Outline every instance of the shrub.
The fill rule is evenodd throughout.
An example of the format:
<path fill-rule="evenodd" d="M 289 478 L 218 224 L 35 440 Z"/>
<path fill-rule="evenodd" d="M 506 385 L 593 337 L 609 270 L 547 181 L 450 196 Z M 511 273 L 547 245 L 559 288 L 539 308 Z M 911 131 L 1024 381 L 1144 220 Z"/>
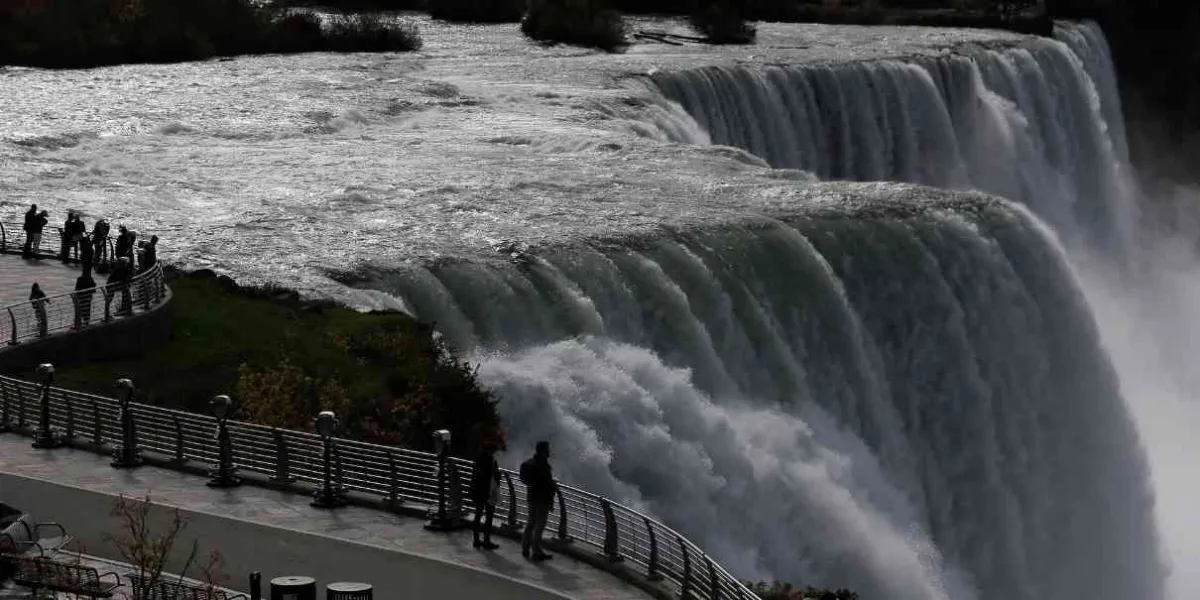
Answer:
<path fill-rule="evenodd" d="M 423 43 L 416 26 L 394 17 L 368 13 L 339 15 L 334 18 L 328 33 L 328 49 L 335 51 L 360 52 L 411 51 L 420 49 Z"/>
<path fill-rule="evenodd" d="M 530 0 L 529 9 L 522 23 L 522 30 L 530 39 L 549 44 L 562 43 L 597 48 L 612 52 L 623 49 L 627 44 L 625 23 L 620 13 L 610 8 L 599 0 Z"/>
<path fill-rule="evenodd" d="M 431 0 L 428 9 L 432 18 L 455 22 L 498 23 L 520 22 L 526 10 L 525 0 Z"/>
<path fill-rule="evenodd" d="M 690 15 L 691 26 L 704 37 L 709 44 L 750 44 L 754 42 L 756 37 L 756 27 L 751 23 L 747 22 L 734 0 L 712 0 L 701 3 Z"/>
<path fill-rule="evenodd" d="M 761 600 L 858 600 L 857 593 L 845 589 L 829 590 L 816 588 L 809 586 L 801 588 L 788 583 L 777 582 L 771 583 L 760 582 L 746 584 Z"/>

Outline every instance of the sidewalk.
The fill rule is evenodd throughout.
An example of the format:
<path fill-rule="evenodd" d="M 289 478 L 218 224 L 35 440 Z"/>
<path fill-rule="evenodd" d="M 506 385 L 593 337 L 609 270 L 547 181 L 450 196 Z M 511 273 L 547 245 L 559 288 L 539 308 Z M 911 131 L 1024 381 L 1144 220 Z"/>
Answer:
<path fill-rule="evenodd" d="M 348 507 L 330 511 L 311 508 L 308 497 L 249 486 L 228 490 L 208 489 L 202 477 L 146 466 L 128 472 L 111 468 L 108 458 L 80 450 L 63 448 L 48 451 L 32 449 L 29 438 L 10 433 L 0 435 L 0 474 L 46 481 L 112 497 L 120 494 L 135 497 L 151 494 L 156 504 L 163 504 L 198 513 L 197 526 L 216 535 L 219 530 L 234 535 L 252 528 L 249 522 L 442 561 L 525 583 L 565 596 L 585 600 L 647 600 L 651 596 L 613 575 L 561 554 L 547 563 L 534 563 L 521 558 L 518 544 L 502 538 L 500 550 L 488 553 L 472 548 L 470 532 L 432 533 L 423 529 L 425 521 L 366 508 Z M 67 508 L 79 516 L 74 523 L 68 518 L 58 518 L 70 532 L 102 524 L 105 514 L 90 514 L 80 503 Z M 255 569 L 253 551 L 246 560 L 228 564 L 229 571 L 241 574 Z M 356 561 L 351 552 L 324 558 L 331 568 Z M 396 553 L 394 563 L 399 569 L 404 557 Z M 264 579 L 279 575 L 304 573 L 264 573 Z M 239 549 L 234 546 L 225 556 L 232 559 Z M 413 585 L 428 586 L 436 582 L 424 580 Z M 431 566 L 429 579 L 437 578 Z M 7 492 L 0 485 L 0 498 Z M 385 574 L 374 571 L 379 579 Z"/>
<path fill-rule="evenodd" d="M 81 270 L 75 265 L 65 265 L 56 258 L 24 259 L 17 255 L 0 254 L 0 307 L 28 301 L 31 285 L 37 281 L 46 295 L 51 296 L 69 292 L 74 289 L 76 278 L 80 276 Z M 97 284 L 103 284 L 103 277 L 98 277 Z"/>

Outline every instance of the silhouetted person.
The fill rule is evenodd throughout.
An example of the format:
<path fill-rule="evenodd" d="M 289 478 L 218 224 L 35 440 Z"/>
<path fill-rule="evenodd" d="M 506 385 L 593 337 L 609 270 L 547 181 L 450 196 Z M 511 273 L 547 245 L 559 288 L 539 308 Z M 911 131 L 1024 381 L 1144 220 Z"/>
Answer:
<path fill-rule="evenodd" d="M 493 550 L 499 547 L 491 541 L 492 527 L 496 505 L 499 499 L 500 471 L 495 455 L 496 447 L 492 442 L 486 442 L 474 463 L 470 491 L 470 497 L 475 509 L 473 527 L 474 547 Z M 486 516 L 485 522 L 481 528 L 481 517 Z"/>
<path fill-rule="evenodd" d="M 48 211 L 42 210 L 32 219 L 31 228 L 28 234 L 30 245 L 30 251 L 29 256 L 36 258 L 39 250 L 43 231 L 48 222 Z"/>
<path fill-rule="evenodd" d="M 155 234 L 146 244 L 143 250 L 140 265 L 140 271 L 145 272 L 153 268 L 157 261 L 157 245 L 158 239 Z"/>
<path fill-rule="evenodd" d="M 47 334 L 47 324 L 46 305 L 49 301 L 37 282 L 32 284 L 29 299 L 33 309 L 37 323 L 39 337 L 45 337 Z"/>
<path fill-rule="evenodd" d="M 86 242 L 83 241 L 87 233 L 87 227 L 80 214 L 76 213 L 71 234 L 71 250 L 74 254 L 77 260 L 81 260 L 81 245 Z"/>
<path fill-rule="evenodd" d="M 535 455 L 522 464 L 520 470 L 521 480 L 527 487 L 528 512 L 527 521 L 522 540 L 522 555 L 533 560 L 546 560 L 553 557 L 542 550 L 542 538 L 553 504 L 557 487 L 549 462 L 550 450 L 548 441 L 539 441 L 536 445 Z"/>
<path fill-rule="evenodd" d="M 109 259 L 108 254 L 108 238 L 110 227 L 106 220 L 102 219 L 94 226 L 92 233 L 92 241 L 95 260 L 97 264 Z"/>
<path fill-rule="evenodd" d="M 86 234 L 80 236 L 78 244 L 79 261 L 85 273 L 89 273 L 93 269 L 94 253 L 92 242 Z"/>
<path fill-rule="evenodd" d="M 76 279 L 74 298 L 75 308 L 75 315 L 74 326 L 77 330 L 90 324 L 92 309 L 92 300 L 95 293 L 96 283 L 92 277 L 90 271 L 90 265 L 85 264 L 84 271 L 82 275 Z"/>
<path fill-rule="evenodd" d="M 25 242 L 23 248 L 23 257 L 28 258 L 32 256 L 32 249 L 33 235 L 35 227 L 35 223 L 38 215 L 37 204 L 32 204 L 29 210 L 25 214 L 24 219 L 23 230 L 25 233 Z"/>
<path fill-rule="evenodd" d="M 129 234 L 128 229 L 122 225 L 118 227 L 118 234 L 115 241 L 114 260 L 123 257 L 132 257 L 132 247 L 133 241 Z"/>
<path fill-rule="evenodd" d="M 110 302 L 118 293 L 122 296 L 116 312 L 116 316 L 132 316 L 133 312 L 132 298 L 130 288 L 130 282 L 132 278 L 132 269 L 128 257 L 118 257 L 107 280 L 109 288 L 108 295 L 105 302 Z"/>
<path fill-rule="evenodd" d="M 60 231 L 61 242 L 59 259 L 63 262 L 68 262 L 70 255 L 70 248 L 72 237 L 75 227 L 75 222 L 76 216 L 74 212 L 68 212 L 67 218 Z"/>

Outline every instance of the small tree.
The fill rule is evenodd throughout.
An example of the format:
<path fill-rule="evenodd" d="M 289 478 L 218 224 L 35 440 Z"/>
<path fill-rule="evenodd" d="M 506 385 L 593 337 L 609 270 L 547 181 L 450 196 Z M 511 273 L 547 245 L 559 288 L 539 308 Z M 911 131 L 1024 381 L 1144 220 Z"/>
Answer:
<path fill-rule="evenodd" d="M 129 600 L 155 600 L 161 596 L 155 589 L 165 580 L 163 574 L 168 562 L 188 523 L 178 508 L 171 509 L 169 521 L 161 530 L 153 526 L 151 515 L 152 504 L 150 495 L 141 500 L 131 500 L 122 495 L 113 504 L 111 515 L 120 521 L 119 533 L 106 535 L 124 561 L 132 566 L 135 574 L 144 584 L 128 595 Z M 200 567 L 201 575 L 206 586 L 211 590 L 216 588 L 223 579 L 220 570 L 222 560 L 218 552 L 214 551 L 208 554 L 206 560 Z M 199 553 L 199 543 L 194 539 L 180 571 L 181 580 L 195 563 Z"/>
<path fill-rule="evenodd" d="M 755 42 L 757 32 L 755 25 L 746 20 L 744 11 L 737 0 L 700 0 L 690 15 L 690 25 L 699 33 L 704 36 L 707 42 L 713 44 L 750 44 Z"/>
<path fill-rule="evenodd" d="M 622 15 L 601 0 L 530 0 L 528 11 L 522 23 L 522 30 L 528 38 L 547 44 L 562 43 L 597 48 L 611 52 L 622 50 L 627 45 L 626 28 Z"/>

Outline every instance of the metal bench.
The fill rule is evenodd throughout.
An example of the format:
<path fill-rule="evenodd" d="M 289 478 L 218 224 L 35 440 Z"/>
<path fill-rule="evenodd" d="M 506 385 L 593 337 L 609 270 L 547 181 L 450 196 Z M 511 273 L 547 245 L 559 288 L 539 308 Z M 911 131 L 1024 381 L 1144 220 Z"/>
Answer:
<path fill-rule="evenodd" d="M 25 554 L 37 549 L 39 557 L 51 557 L 73 540 L 68 534 L 63 526 L 54 522 L 36 523 L 30 514 L 24 514 L 0 533 L 0 555 L 7 554 Z M 44 535 L 47 530 L 56 535 Z"/>
<path fill-rule="evenodd" d="M 100 574 L 95 568 L 83 565 L 61 563 L 45 558 L 15 555 L 9 555 L 3 558 L 12 564 L 14 573 L 13 582 L 20 586 L 30 588 L 36 597 L 37 591 L 44 590 L 68 593 L 91 598 L 111 598 L 114 592 L 120 585 L 120 578 L 116 573 L 111 572 Z M 109 582 L 102 579 L 111 576 L 115 581 Z"/>
<path fill-rule="evenodd" d="M 136 575 L 128 575 L 133 591 L 133 597 L 146 600 L 247 600 L 247 596 L 240 594 L 231 595 L 223 589 L 199 584 L 193 584 L 180 580 L 161 579 L 152 585 L 143 577 Z"/>

